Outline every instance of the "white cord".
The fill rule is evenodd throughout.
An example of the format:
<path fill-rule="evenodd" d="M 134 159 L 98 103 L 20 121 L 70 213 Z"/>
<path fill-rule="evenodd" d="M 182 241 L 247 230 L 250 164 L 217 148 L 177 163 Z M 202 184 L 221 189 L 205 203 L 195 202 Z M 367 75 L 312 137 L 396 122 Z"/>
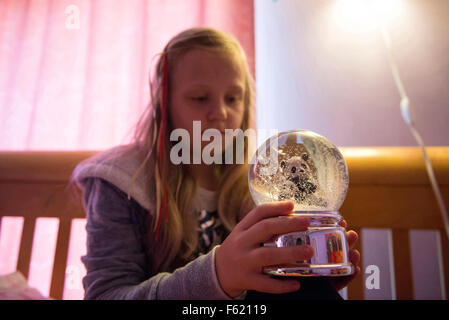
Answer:
<path fill-rule="evenodd" d="M 414 137 L 421 149 L 424 159 L 427 172 L 434 192 L 440 209 L 448 239 L 449 239 L 449 221 L 446 208 L 437 182 L 434 173 L 430 159 L 429 159 L 422 139 L 414 125 L 412 110 L 410 106 L 409 98 L 407 96 L 402 82 L 399 73 L 392 51 L 390 39 L 386 24 L 382 24 L 382 34 L 388 55 L 388 59 L 396 86 L 399 92 L 401 99 L 400 105 L 402 117 L 410 129 Z"/>

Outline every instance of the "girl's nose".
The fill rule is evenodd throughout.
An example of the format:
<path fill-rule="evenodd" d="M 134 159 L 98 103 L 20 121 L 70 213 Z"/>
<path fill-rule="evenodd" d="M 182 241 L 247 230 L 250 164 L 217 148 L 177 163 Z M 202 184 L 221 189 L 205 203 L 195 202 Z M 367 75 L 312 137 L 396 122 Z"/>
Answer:
<path fill-rule="evenodd" d="M 209 120 L 226 120 L 227 118 L 227 110 L 226 105 L 224 101 L 217 101 L 211 108 L 209 112 Z"/>

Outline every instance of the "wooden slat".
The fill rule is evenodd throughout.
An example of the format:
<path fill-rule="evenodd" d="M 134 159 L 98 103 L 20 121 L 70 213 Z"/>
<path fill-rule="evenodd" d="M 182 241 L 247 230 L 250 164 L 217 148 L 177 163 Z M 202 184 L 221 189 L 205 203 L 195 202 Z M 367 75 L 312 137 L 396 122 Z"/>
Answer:
<path fill-rule="evenodd" d="M 55 253 L 55 256 L 52 274 L 52 278 L 50 290 L 50 296 L 55 299 L 62 299 L 67 261 L 68 252 L 70 235 L 71 227 L 71 219 L 61 218 L 59 225 L 59 228 Z"/>
<path fill-rule="evenodd" d="M 40 181 L 67 182 L 73 170 L 78 163 L 98 152 L 92 151 L 25 151 L 21 152 L 11 151 L 4 152 L 0 152 L 0 180 L 7 181 Z"/>
<path fill-rule="evenodd" d="M 411 185 L 416 184 L 428 184 L 428 178 L 420 148 L 416 147 L 340 147 L 348 166 L 351 184 L 392 184 L 396 185 L 401 184 Z M 77 163 L 101 151 L 28 151 L 22 152 L 12 151 L 0 152 L 0 180 L 43 181 L 67 181 Z M 440 184 L 449 185 L 449 164 L 447 160 L 449 156 L 449 147 L 426 147 L 427 152 L 436 173 L 436 177 Z"/>
<path fill-rule="evenodd" d="M 24 220 L 24 224 L 23 226 L 19 254 L 17 265 L 17 269 L 23 274 L 25 278 L 28 278 L 30 265 L 31 256 L 32 250 L 32 246 L 35 229 L 36 219 L 35 217 L 26 217 Z"/>
<path fill-rule="evenodd" d="M 409 231 L 406 229 L 393 229 L 393 248 L 394 260 L 395 276 L 396 292 L 396 296 L 398 300 L 409 300 L 413 299 L 413 287 L 412 270 L 410 247 Z"/>
<path fill-rule="evenodd" d="M 363 270 L 364 270 L 362 259 L 361 259 L 359 264 L 360 270 L 360 272 L 358 276 L 348 285 L 348 300 L 363 300 L 364 298 L 364 274 Z M 348 230 L 353 230 L 358 234 L 359 238 L 354 247 L 354 248 L 360 252 L 361 256 L 363 254 L 361 250 L 361 229 L 359 228 L 355 228 L 349 227 Z"/>
<path fill-rule="evenodd" d="M 340 210 L 341 213 L 350 225 L 357 227 L 375 228 L 424 229 L 439 229 L 443 223 L 435 196 L 430 186 L 372 186 L 350 185 L 345 201 Z M 449 186 L 441 186 L 441 192 L 447 207 L 449 207 Z"/>
<path fill-rule="evenodd" d="M 449 300 L 449 241 L 445 229 L 440 229 L 441 246 L 443 263 L 443 268 L 444 282 L 446 295 L 446 299 Z"/>
<path fill-rule="evenodd" d="M 429 179 L 426 171 L 425 164 L 420 148 L 416 147 L 341 147 L 340 149 L 347 163 L 349 172 L 350 184 L 389 185 L 429 185 Z M 426 147 L 426 151 L 431 161 L 438 182 L 443 185 L 449 185 L 449 164 L 447 160 L 449 157 L 449 147 Z"/>
<path fill-rule="evenodd" d="M 76 199 L 76 194 L 70 192 L 76 190 L 68 190 L 66 184 L 62 183 L 42 183 L 44 182 L 34 183 L 0 182 L 0 213 L 4 216 L 21 216 L 26 217 L 30 216 L 39 217 L 59 217 L 63 216 L 73 218 L 84 218 L 85 214 L 81 203 L 80 198 Z"/>

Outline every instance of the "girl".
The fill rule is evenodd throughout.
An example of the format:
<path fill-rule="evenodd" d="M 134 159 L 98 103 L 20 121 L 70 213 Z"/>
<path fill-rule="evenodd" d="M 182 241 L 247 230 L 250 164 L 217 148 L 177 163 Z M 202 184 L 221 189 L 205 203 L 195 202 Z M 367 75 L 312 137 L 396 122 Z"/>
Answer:
<path fill-rule="evenodd" d="M 247 183 L 248 163 L 247 155 L 248 141 L 244 143 L 245 164 L 172 163 L 170 151 L 176 142 L 170 140 L 170 133 L 175 129 L 182 129 L 194 138 L 194 121 L 200 121 L 201 130 L 217 129 L 223 134 L 225 129 L 248 129 L 254 102 L 254 86 L 243 49 L 232 36 L 211 28 L 192 28 L 178 34 L 168 42 L 158 60 L 153 80 L 150 84 L 151 102 L 138 124 L 132 143 L 113 148 L 84 161 L 77 166 L 73 174 L 73 179 L 83 191 L 83 201 L 87 217 L 87 254 L 81 258 L 88 272 L 83 279 L 86 299 L 240 299 L 245 297 L 248 290 L 276 294 L 298 291 L 300 284 L 295 280 L 278 280 L 261 273 L 264 266 L 281 264 L 296 260 L 308 260 L 313 253 L 310 247 L 304 245 L 288 248 L 261 247 L 260 243 L 268 240 L 277 234 L 306 230 L 308 223 L 306 219 L 289 216 L 294 203 L 286 201 L 255 206 L 250 197 Z M 338 280 L 334 282 L 336 290 L 344 287 L 351 279 Z M 348 237 L 351 247 L 357 239 L 356 232 L 349 232 Z M 357 265 L 359 256 L 353 249 L 350 256 L 353 264 Z M 231 146 L 236 146 L 223 139 L 223 150 Z M 190 159 L 197 156 L 191 151 Z"/>

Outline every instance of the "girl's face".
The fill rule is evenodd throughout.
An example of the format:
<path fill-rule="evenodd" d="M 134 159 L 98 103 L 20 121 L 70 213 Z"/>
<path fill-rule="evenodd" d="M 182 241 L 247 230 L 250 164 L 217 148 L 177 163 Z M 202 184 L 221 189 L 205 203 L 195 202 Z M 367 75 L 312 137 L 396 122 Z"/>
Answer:
<path fill-rule="evenodd" d="M 205 130 L 214 128 L 222 132 L 223 150 L 225 146 L 225 129 L 239 129 L 242 123 L 244 112 L 245 78 L 244 71 L 239 61 L 235 58 L 222 55 L 214 52 L 193 48 L 178 58 L 171 75 L 169 104 L 169 113 L 172 129 L 181 128 L 185 129 L 190 133 L 191 144 L 193 137 L 193 121 L 201 121 L 201 135 Z M 202 147 L 210 143 L 210 141 L 202 142 Z"/>

